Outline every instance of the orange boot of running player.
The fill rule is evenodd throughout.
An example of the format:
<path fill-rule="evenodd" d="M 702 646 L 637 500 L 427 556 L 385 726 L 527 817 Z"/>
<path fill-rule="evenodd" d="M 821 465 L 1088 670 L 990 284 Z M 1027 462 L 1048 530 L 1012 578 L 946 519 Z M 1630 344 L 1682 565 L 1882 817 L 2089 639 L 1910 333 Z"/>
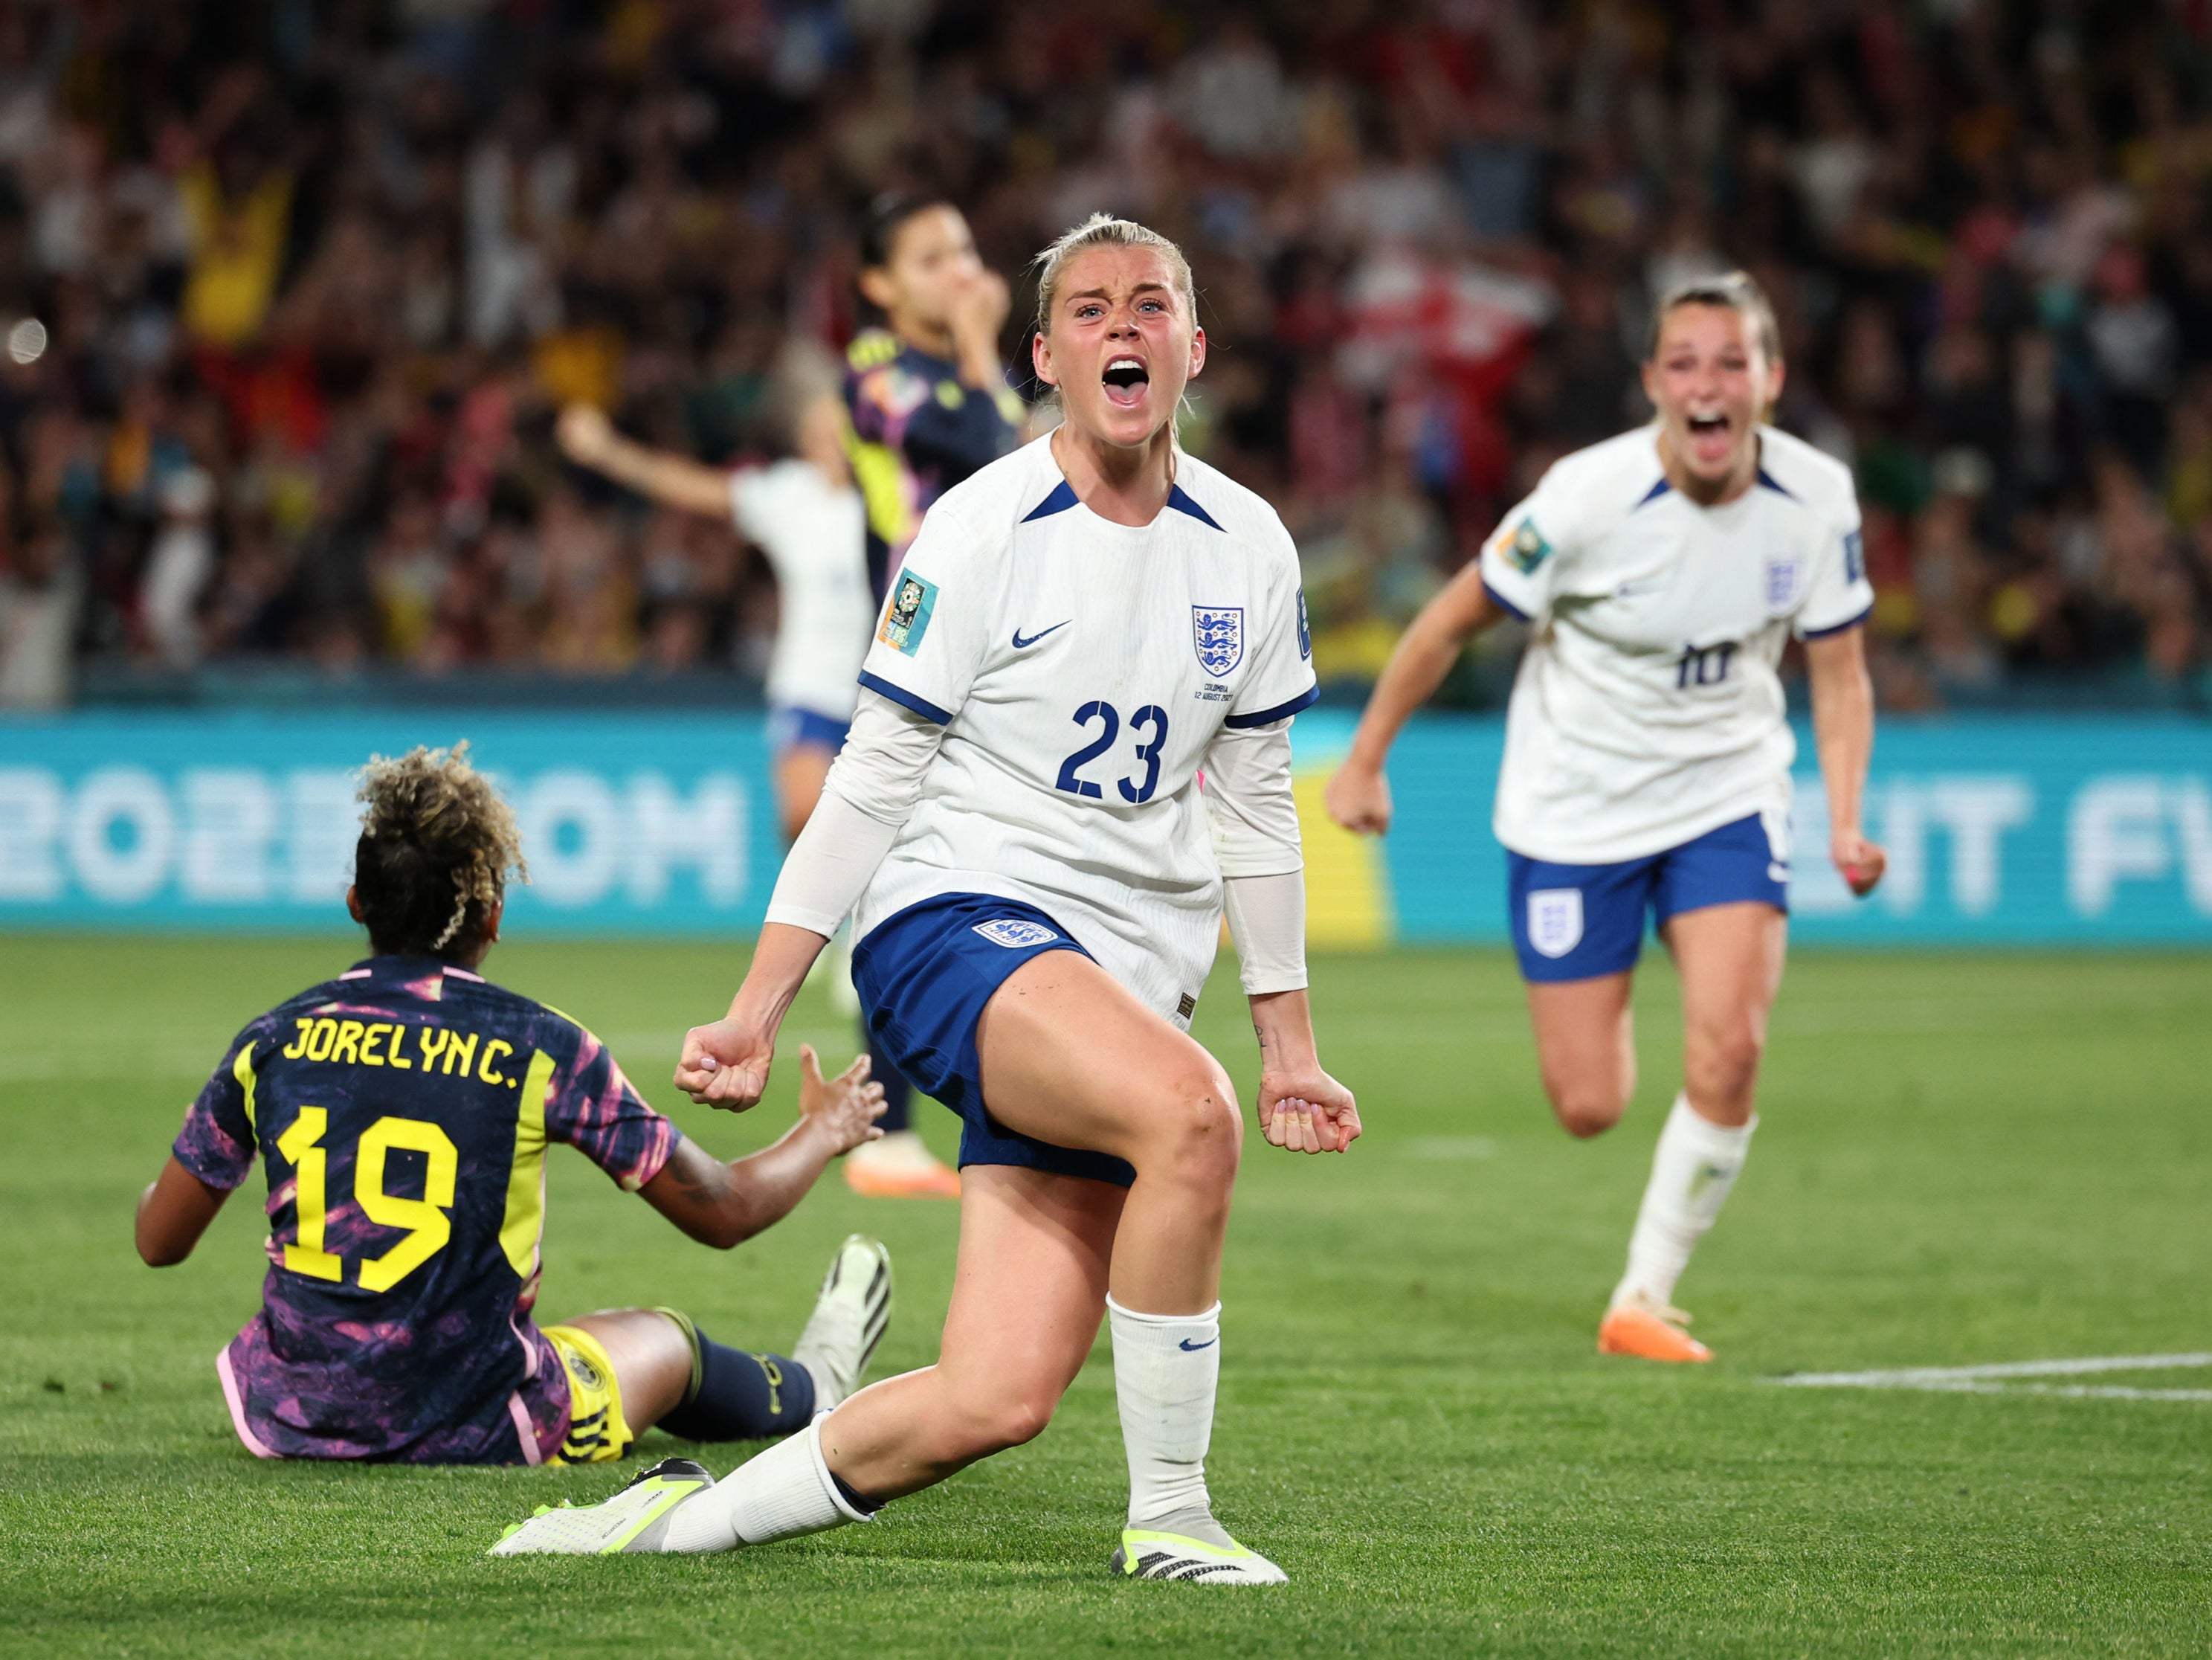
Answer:
<path fill-rule="evenodd" d="M 855 1149 L 845 1160 L 845 1176 L 848 1187 L 856 1193 L 867 1197 L 959 1200 L 961 1194 L 959 1174 L 933 1155 L 916 1133 L 909 1130 L 889 1134 L 862 1149 Z"/>
<path fill-rule="evenodd" d="M 1650 1303 L 1642 1298 L 1632 1298 L 1612 1307 L 1601 1323 L 1597 1341 L 1598 1353 L 1674 1363 L 1704 1363 L 1712 1359 L 1711 1351 L 1684 1331 L 1690 1316 L 1680 1310 Z"/>

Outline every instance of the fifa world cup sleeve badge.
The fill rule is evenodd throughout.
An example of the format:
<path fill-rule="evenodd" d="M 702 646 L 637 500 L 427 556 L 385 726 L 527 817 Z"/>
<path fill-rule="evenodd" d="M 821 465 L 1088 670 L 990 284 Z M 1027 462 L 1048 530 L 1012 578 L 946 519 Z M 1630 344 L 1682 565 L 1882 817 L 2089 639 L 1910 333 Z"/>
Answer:
<path fill-rule="evenodd" d="M 905 571 L 897 578 L 879 626 L 878 639 L 903 654 L 914 656 L 918 651 L 927 629 L 939 590 L 936 585 L 913 573 Z"/>
<path fill-rule="evenodd" d="M 1532 519 L 1525 519 L 1513 533 L 1505 550 L 1511 562 L 1523 575 L 1532 575 L 1551 555 L 1553 549 Z"/>

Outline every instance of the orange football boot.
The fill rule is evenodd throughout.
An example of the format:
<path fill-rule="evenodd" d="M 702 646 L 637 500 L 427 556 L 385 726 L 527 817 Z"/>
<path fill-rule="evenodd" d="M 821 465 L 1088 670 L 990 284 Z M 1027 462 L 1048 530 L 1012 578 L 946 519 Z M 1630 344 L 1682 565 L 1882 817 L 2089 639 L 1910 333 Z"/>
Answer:
<path fill-rule="evenodd" d="M 1596 1345 L 1600 1353 L 1629 1356 L 1668 1363 L 1705 1363 L 1712 1359 L 1711 1351 L 1683 1330 L 1691 1317 L 1682 1310 L 1636 1298 L 1611 1307 L 1601 1323 Z"/>
<path fill-rule="evenodd" d="M 844 1158 L 847 1185 L 862 1196 L 959 1200 L 961 1191 L 958 1173 L 933 1156 L 913 1131 L 896 1133 L 854 1149 Z"/>

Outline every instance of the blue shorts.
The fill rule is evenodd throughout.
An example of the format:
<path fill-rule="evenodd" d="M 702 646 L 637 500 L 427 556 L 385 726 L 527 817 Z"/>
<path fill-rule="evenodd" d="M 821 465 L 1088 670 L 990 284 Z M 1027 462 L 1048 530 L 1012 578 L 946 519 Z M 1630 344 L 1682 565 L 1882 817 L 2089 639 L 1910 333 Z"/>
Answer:
<path fill-rule="evenodd" d="M 854 948 L 853 976 L 876 1050 L 917 1087 L 957 1113 L 964 1122 L 957 1163 L 1015 1165 L 1127 1186 L 1134 1181 L 1134 1169 L 1125 1161 L 1101 1152 L 1063 1147 L 1016 1133 L 994 1121 L 984 1105 L 975 1034 L 981 1015 L 994 993 L 1018 968 L 1046 951 L 1068 950 L 1089 956 L 1048 914 L 1022 902 L 988 895 L 959 893 L 932 897 L 899 911 L 869 932 Z"/>
<path fill-rule="evenodd" d="M 768 734 L 771 753 L 779 755 L 790 749 L 802 746 L 820 747 L 834 755 L 841 749 L 848 732 L 848 722 L 798 705 L 777 705 L 771 708 L 768 722 Z"/>
<path fill-rule="evenodd" d="M 1508 906 L 1513 939 L 1524 979 L 1536 982 L 1575 981 L 1625 971 L 1635 966 L 1640 954 L 1647 910 L 1656 926 L 1685 911 L 1735 902 L 1763 902 L 1786 914 L 1790 853 L 1786 829 L 1763 814 L 1752 814 L 1657 854 L 1611 864 L 1580 865 L 1542 861 L 1508 850 Z"/>

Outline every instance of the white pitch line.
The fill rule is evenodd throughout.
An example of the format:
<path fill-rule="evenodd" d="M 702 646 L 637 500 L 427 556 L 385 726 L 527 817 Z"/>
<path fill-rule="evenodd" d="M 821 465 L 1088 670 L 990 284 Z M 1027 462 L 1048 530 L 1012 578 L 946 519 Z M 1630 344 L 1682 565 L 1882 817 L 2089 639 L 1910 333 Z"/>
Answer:
<path fill-rule="evenodd" d="M 1998 1391 L 2004 1393 L 2030 1393 L 2075 1398 L 2093 1398 L 2160 1401 L 2212 1402 L 2212 1389 L 2142 1389 L 2123 1386 L 2059 1386 L 2031 1384 Z"/>
<path fill-rule="evenodd" d="M 1775 1381 L 1796 1386 L 1863 1387 L 1941 1387 L 1946 1381 L 2059 1376 L 2135 1370 L 2165 1370 L 2212 1366 L 2212 1352 L 2175 1354 L 2093 1357 L 1978 1365 L 1967 1366 L 1786 1375 Z"/>
<path fill-rule="evenodd" d="M 1914 1389 L 1977 1394 L 2029 1393 L 2090 1398 L 2175 1400 L 2212 1400 L 2212 1390 L 2135 1389 L 2124 1386 L 2061 1386 L 2035 1383 L 2012 1386 L 2000 1380 L 2081 1375 L 2126 1371 L 2157 1371 L 2212 1367 L 2212 1353 L 2197 1352 L 2177 1354 L 2087 1357 L 1951 1367 L 1785 1375 L 1769 1380 L 1784 1386 Z"/>

